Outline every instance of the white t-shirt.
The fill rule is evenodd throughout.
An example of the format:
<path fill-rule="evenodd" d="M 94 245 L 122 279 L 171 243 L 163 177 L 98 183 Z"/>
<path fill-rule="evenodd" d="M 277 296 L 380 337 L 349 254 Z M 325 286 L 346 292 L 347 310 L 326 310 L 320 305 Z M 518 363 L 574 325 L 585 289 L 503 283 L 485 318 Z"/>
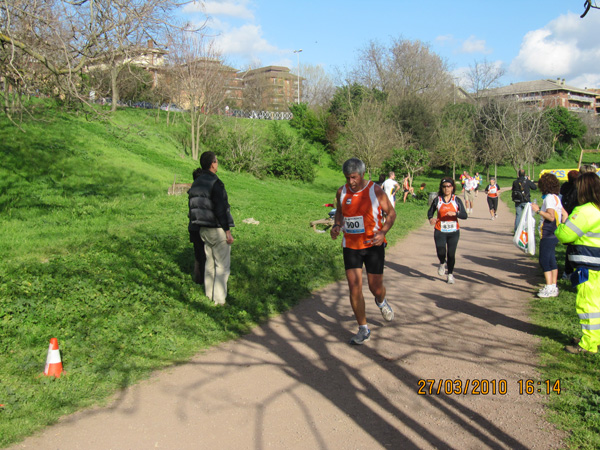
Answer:
<path fill-rule="evenodd" d="M 392 205 L 396 205 L 393 198 L 393 194 L 394 190 L 398 190 L 400 187 L 399 183 L 398 183 L 394 180 L 390 178 L 387 178 L 382 184 L 382 188 L 392 204 Z"/>
<path fill-rule="evenodd" d="M 464 186 L 465 190 L 472 190 L 476 188 L 477 187 L 477 183 L 474 178 L 467 178 L 467 179 Z"/>
<path fill-rule="evenodd" d="M 555 229 L 557 225 L 561 223 L 562 208 L 563 208 L 560 200 L 558 196 L 553 194 L 547 194 L 544 199 L 540 210 L 545 212 L 549 209 L 553 209 L 555 212 L 555 223 L 550 228 Z M 540 229 L 544 228 L 544 218 L 541 218 L 539 227 Z"/>

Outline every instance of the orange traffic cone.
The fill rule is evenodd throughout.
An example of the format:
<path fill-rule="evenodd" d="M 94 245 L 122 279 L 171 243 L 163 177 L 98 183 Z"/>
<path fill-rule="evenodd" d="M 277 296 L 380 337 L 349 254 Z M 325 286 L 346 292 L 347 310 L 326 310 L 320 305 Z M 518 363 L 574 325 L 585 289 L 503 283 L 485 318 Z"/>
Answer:
<path fill-rule="evenodd" d="M 63 370 L 57 338 L 51 338 L 46 361 L 44 373 L 45 376 L 51 376 L 60 377 L 63 371 Z"/>

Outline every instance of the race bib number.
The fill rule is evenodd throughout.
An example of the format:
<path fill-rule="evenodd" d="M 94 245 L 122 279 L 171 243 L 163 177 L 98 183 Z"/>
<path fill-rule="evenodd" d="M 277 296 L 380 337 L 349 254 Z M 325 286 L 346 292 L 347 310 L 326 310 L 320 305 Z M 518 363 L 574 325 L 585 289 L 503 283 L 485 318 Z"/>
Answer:
<path fill-rule="evenodd" d="M 363 216 L 357 216 L 355 217 L 344 217 L 345 221 L 344 232 L 352 234 L 360 234 L 365 232 L 365 229 Z"/>
<path fill-rule="evenodd" d="M 443 232 L 453 232 L 457 231 L 457 222 L 455 221 L 441 221 L 440 224 L 440 230 Z"/>

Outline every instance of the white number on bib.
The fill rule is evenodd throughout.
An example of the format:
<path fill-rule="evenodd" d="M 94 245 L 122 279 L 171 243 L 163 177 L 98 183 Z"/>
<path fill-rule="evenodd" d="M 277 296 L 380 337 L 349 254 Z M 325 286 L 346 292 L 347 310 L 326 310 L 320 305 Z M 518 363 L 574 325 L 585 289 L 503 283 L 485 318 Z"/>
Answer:
<path fill-rule="evenodd" d="M 355 217 L 344 217 L 345 221 L 344 232 L 352 234 L 357 234 L 364 233 L 365 229 L 363 216 L 357 216 Z"/>
<path fill-rule="evenodd" d="M 457 231 L 457 222 L 455 221 L 441 221 L 440 224 L 440 228 L 442 232 L 452 232 Z"/>

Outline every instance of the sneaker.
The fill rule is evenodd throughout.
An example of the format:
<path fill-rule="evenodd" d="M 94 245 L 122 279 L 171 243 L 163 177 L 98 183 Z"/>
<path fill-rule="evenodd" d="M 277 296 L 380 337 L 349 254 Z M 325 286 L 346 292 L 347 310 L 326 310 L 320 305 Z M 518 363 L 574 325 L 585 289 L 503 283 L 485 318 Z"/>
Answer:
<path fill-rule="evenodd" d="M 439 276 L 443 276 L 445 273 L 445 263 L 441 263 L 438 269 L 438 274 Z"/>
<path fill-rule="evenodd" d="M 447 283 L 450 284 L 454 284 L 455 282 L 455 280 L 453 274 L 448 274 Z"/>
<path fill-rule="evenodd" d="M 357 334 L 353 336 L 350 340 L 350 344 L 353 345 L 362 345 L 362 344 L 370 339 L 370 330 L 363 331 L 359 326 L 359 330 Z"/>
<path fill-rule="evenodd" d="M 380 309 L 381 313 L 383 317 L 387 322 L 392 321 L 394 317 L 394 313 L 391 307 L 385 298 L 384 301 L 380 304 L 376 302 L 377 305 Z"/>
<path fill-rule="evenodd" d="M 492 221 L 496 219 L 495 218 L 493 215 L 491 218 Z"/>
<path fill-rule="evenodd" d="M 569 346 L 565 346 L 563 349 L 569 353 L 574 354 L 593 354 L 593 352 L 591 352 L 585 349 L 578 345 L 573 345 Z"/>
<path fill-rule="evenodd" d="M 540 298 L 545 298 L 554 297 L 558 296 L 558 289 L 548 285 L 545 285 L 543 288 L 538 291 L 537 296 Z"/>

